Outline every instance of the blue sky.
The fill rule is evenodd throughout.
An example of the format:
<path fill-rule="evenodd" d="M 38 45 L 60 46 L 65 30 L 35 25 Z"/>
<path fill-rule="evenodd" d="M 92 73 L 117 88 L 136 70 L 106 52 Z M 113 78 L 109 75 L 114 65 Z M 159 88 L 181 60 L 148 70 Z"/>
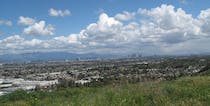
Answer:
<path fill-rule="evenodd" d="M 178 8 L 183 8 L 187 13 L 191 13 L 193 16 L 197 16 L 201 10 L 208 8 L 209 8 L 210 1 L 208 0 L 191 0 L 187 1 L 186 0 L 187 4 L 183 4 L 180 0 L 132 0 L 132 2 L 129 0 L 89 0 L 86 1 L 82 0 L 76 0 L 78 1 L 72 0 L 53 0 L 55 1 L 49 0 L 1 0 L 0 3 L 1 4 L 0 9 L 1 15 L 0 19 L 9 20 L 10 20 L 14 23 L 16 23 L 18 19 L 19 16 L 24 16 L 31 17 L 44 20 L 47 20 L 47 22 L 52 24 L 56 26 L 57 30 L 56 29 L 56 34 L 61 35 L 67 35 L 71 33 L 77 33 L 82 29 L 83 29 L 90 23 L 97 21 L 100 10 L 104 10 L 105 12 L 111 16 L 112 16 L 123 11 L 135 11 L 140 8 L 145 8 L 147 9 L 154 8 L 161 5 L 162 4 L 169 4 L 173 5 Z M 72 13 L 72 15 L 67 17 L 51 17 L 48 15 L 48 11 L 50 8 L 61 9 L 61 10 L 65 9 L 69 9 Z M 23 28 L 15 25 L 14 27 L 5 27 L 7 28 L 0 27 L 0 30 L 4 31 L 4 33 L 8 33 L 5 35 L 10 36 L 10 34 L 17 34 L 21 33 L 21 29 Z"/>
<path fill-rule="evenodd" d="M 200 19 L 197 17 L 201 14 L 201 10 L 206 10 L 205 14 L 208 14 L 207 11 L 210 7 L 210 0 L 131 0 L 75 0 L 23 0 L 1 0 L 0 3 L 0 46 L 6 46 L 0 48 L 1 52 L 0 53 L 11 53 L 34 52 L 28 48 L 34 48 L 35 51 L 50 51 L 63 50 L 69 52 L 84 53 L 89 52 L 106 53 L 113 50 L 117 53 L 123 50 L 126 50 L 136 52 L 136 47 L 142 48 L 145 53 L 149 52 L 153 52 L 169 54 L 175 51 L 177 54 L 182 53 L 187 53 L 189 52 L 180 52 L 182 48 L 176 46 L 183 45 L 190 45 L 191 48 L 193 42 L 203 42 L 203 36 L 208 36 L 209 34 L 208 29 L 202 27 L 209 27 L 203 22 L 208 23 L 208 17 L 203 17 L 206 19 Z M 170 24 L 172 20 L 166 20 L 160 23 L 156 19 L 163 20 L 163 19 L 155 17 L 155 11 L 151 10 L 160 7 L 160 11 L 164 11 L 164 8 L 171 9 L 171 11 L 176 13 L 178 18 L 182 18 L 179 14 L 178 8 L 180 8 L 186 13 L 180 15 L 193 15 L 191 18 L 184 18 L 185 19 L 191 21 L 193 20 L 192 25 L 202 31 L 198 33 L 190 32 L 188 28 L 184 30 L 178 31 L 176 33 L 168 32 L 171 31 L 176 30 L 175 26 L 171 27 L 172 29 L 165 29 L 166 25 L 164 23 Z M 135 41 L 127 38 L 132 38 L 129 34 L 121 35 L 120 37 L 113 34 L 117 32 L 108 33 L 112 31 L 102 29 L 117 27 L 121 27 L 119 33 L 123 32 L 129 25 L 135 25 L 132 23 L 138 24 L 138 30 L 141 30 L 139 34 L 133 36 L 139 39 L 138 43 L 130 43 Z M 148 37 L 161 36 L 155 32 L 147 36 L 141 29 L 145 27 L 149 30 L 153 30 L 148 27 L 148 23 L 154 23 L 154 26 L 160 26 L 157 29 L 166 31 L 162 34 L 161 39 L 153 39 L 148 41 L 148 39 L 142 39 L 146 36 Z M 19 22 L 21 15 L 24 19 L 29 18 L 35 21 L 34 23 L 30 24 Z M 117 14 L 123 15 L 126 11 L 129 14 L 131 19 L 126 20 L 120 19 L 120 15 L 117 18 Z M 55 38 L 60 40 L 55 42 L 63 46 L 55 47 L 49 47 L 50 43 Z M 42 20 L 45 24 L 43 30 L 36 29 L 35 24 L 40 24 Z M 61 15 L 50 15 L 50 9 L 61 12 Z M 101 25 L 106 28 L 100 29 L 100 22 L 111 23 L 111 25 Z M 189 53 L 195 53 L 199 50 L 196 48 L 192 48 Z M 199 37 L 199 40 L 194 41 L 189 38 Z M 137 13 L 140 9 L 148 11 L 146 12 Z M 13 38 L 18 37 L 12 41 L 8 41 L 9 37 Z M 161 50 L 159 50 L 167 46 L 169 50 Z M 202 48 L 201 52 L 207 52 L 206 48 Z M 95 31 L 89 30 L 88 27 L 95 28 Z M 143 45 L 148 44 L 154 46 L 148 47 Z M 96 26 L 89 26 L 93 23 L 96 23 Z M 19 39 L 24 44 L 17 43 Z M 166 13 L 165 16 L 175 15 Z M 133 31 L 136 29 L 130 29 L 126 32 Z M 29 44 L 32 40 L 34 41 L 34 44 Z M 69 11 L 69 13 L 65 14 L 65 10 Z M 180 36 L 176 36 L 173 34 L 180 34 Z M 190 36 L 186 38 L 186 33 Z M 108 42 L 96 42 L 99 41 L 107 41 Z M 128 48 L 133 48 L 133 50 L 128 50 Z M 177 28 L 185 27 L 182 25 Z M 163 22 L 165 26 L 161 26 Z M 128 54 L 131 52 L 126 52 L 124 53 Z M 100 20 L 100 15 L 103 19 Z M 102 20 L 107 18 L 107 21 Z M 207 42 L 205 45 L 210 45 Z M 190 42 L 191 44 L 184 44 Z M 174 9 L 170 8 L 171 5 Z M 182 21 L 178 20 L 177 23 Z M 82 30 L 85 30 L 83 34 Z M 119 40 L 123 38 L 125 40 Z M 190 23 L 186 23 L 186 25 Z"/>

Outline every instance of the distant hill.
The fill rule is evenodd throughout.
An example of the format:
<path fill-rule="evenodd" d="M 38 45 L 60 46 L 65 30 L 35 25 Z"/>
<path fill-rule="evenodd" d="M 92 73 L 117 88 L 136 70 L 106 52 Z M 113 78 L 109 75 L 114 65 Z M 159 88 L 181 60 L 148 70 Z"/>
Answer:
<path fill-rule="evenodd" d="M 8 54 L 0 55 L 0 62 L 26 62 L 47 61 L 59 60 L 74 59 L 89 59 L 104 58 L 108 58 L 117 57 L 113 55 L 103 54 L 95 54 L 91 53 L 87 54 L 79 54 L 63 52 L 33 52 L 35 53 L 31 53 L 15 54 Z"/>

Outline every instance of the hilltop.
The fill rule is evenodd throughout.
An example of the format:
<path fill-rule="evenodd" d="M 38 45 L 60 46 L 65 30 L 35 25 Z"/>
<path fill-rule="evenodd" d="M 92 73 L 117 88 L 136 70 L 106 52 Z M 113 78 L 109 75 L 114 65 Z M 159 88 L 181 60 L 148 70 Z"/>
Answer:
<path fill-rule="evenodd" d="M 37 91 L 29 93 L 20 90 L 10 94 L 6 95 L 0 97 L 0 105 L 5 106 L 3 105 L 10 106 L 51 106 L 109 106 L 114 106 L 118 105 L 123 106 L 135 106 L 144 105 L 148 106 L 161 105 L 180 105 L 184 106 L 189 105 L 189 106 L 196 105 L 194 106 L 206 105 L 210 104 L 210 76 L 197 76 L 195 77 L 186 77 L 171 81 L 167 81 L 159 82 L 155 81 L 135 84 L 127 84 L 109 85 L 101 87 L 90 87 L 72 88 L 68 88 L 60 89 L 51 92 Z"/>

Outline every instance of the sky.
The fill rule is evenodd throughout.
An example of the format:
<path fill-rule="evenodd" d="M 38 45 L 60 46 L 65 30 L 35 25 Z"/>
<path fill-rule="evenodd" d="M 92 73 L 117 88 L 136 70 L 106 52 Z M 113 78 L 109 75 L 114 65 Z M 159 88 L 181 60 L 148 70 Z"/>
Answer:
<path fill-rule="evenodd" d="M 169 55 L 180 54 L 193 54 L 206 53 L 210 51 L 210 0 L 129 0 L 0 0 L 0 54 L 22 53 L 39 52 L 50 52 L 59 51 L 73 53 L 80 53 L 85 54 L 85 53 L 108 54 L 125 54 L 140 53 L 144 55 L 165 54 Z"/>

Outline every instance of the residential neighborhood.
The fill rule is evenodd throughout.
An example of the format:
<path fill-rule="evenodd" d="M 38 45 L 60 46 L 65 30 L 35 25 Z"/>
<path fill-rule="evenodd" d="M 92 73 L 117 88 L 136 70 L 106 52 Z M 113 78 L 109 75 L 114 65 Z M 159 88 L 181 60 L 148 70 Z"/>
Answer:
<path fill-rule="evenodd" d="M 7 63 L 1 65 L 0 70 L 0 88 L 1 95 L 10 92 L 20 89 L 31 91 L 35 90 L 38 88 L 42 90 L 49 90 L 54 89 L 58 87 L 70 87 L 87 86 L 94 85 L 95 83 L 99 84 L 114 83 L 118 83 L 122 81 L 126 81 L 132 83 L 140 83 L 146 81 L 151 81 L 172 80 L 184 76 L 192 76 L 201 72 L 205 71 L 209 64 L 209 56 L 188 56 L 184 57 L 165 57 L 131 58 L 109 59 L 99 59 L 93 60 L 95 59 L 87 60 L 89 59 L 80 60 L 52 62 L 53 61 L 45 62 L 23 63 Z"/>

